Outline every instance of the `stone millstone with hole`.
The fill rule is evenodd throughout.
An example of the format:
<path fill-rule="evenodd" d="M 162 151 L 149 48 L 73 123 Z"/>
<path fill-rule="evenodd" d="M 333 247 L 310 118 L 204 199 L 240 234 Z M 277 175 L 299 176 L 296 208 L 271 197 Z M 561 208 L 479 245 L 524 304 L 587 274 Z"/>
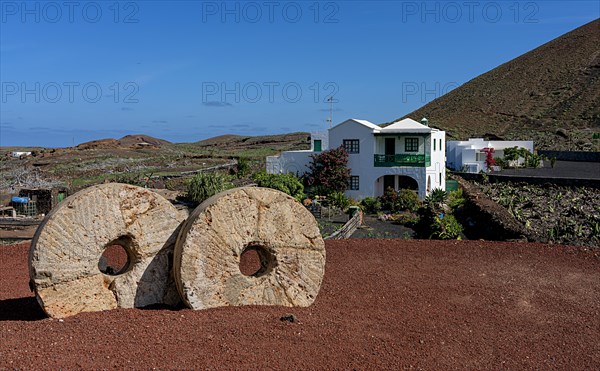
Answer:
<path fill-rule="evenodd" d="M 48 215 L 36 231 L 29 254 L 29 268 L 30 278 L 38 301 L 48 316 L 58 318 L 70 316 L 82 312 L 90 312 L 121 308 L 143 307 L 156 304 L 177 305 L 180 300 L 172 275 L 173 248 L 183 217 L 171 203 L 161 196 L 149 190 L 131 185 L 112 183 L 87 188 L 65 199 Z M 106 263 L 102 258 L 103 251 L 111 245 L 120 245 L 127 254 L 127 262 L 121 270 L 112 275 L 100 271 Z"/>
<path fill-rule="evenodd" d="M 185 303 L 194 310 L 224 306 L 257 305 L 308 306 L 313 303 L 320 289 L 325 269 L 325 247 L 316 220 L 306 208 L 286 194 L 272 189 L 252 187 L 245 187 L 222 192 L 208 199 L 196 208 L 184 224 L 177 240 L 175 251 L 174 272 L 179 291 Z M 260 258 L 260 269 L 250 277 L 240 271 L 241 254 L 248 250 L 255 250 Z"/>

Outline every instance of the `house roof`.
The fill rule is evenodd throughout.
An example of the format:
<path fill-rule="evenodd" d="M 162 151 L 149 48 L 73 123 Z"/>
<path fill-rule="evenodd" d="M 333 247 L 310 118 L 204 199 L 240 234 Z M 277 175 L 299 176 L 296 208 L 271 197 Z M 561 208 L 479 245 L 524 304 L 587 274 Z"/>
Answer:
<path fill-rule="evenodd" d="M 418 122 L 409 118 L 402 119 L 404 120 L 397 121 L 390 125 L 384 128 L 379 128 L 379 133 L 400 133 L 404 132 L 419 133 L 428 133 L 432 132 L 432 128 L 421 124 Z"/>
<path fill-rule="evenodd" d="M 437 132 L 438 129 L 433 128 L 423 125 L 416 121 L 409 118 L 408 118 L 395 122 L 388 126 L 383 128 L 366 120 L 356 119 L 349 119 L 337 125 L 332 130 L 343 125 L 350 122 L 355 122 L 364 126 L 372 130 L 373 134 L 383 134 L 406 133 L 426 133 Z"/>
<path fill-rule="evenodd" d="M 372 129 L 379 129 L 381 128 L 377 125 L 372 123 L 367 120 L 355 119 L 350 119 L 357 122 Z"/>
<path fill-rule="evenodd" d="M 374 132 L 377 130 L 381 129 L 379 126 L 372 123 L 366 120 L 354 119 L 348 119 L 334 126 L 333 128 L 329 129 L 330 130 L 335 130 L 349 123 L 357 123 L 369 129 Z"/>

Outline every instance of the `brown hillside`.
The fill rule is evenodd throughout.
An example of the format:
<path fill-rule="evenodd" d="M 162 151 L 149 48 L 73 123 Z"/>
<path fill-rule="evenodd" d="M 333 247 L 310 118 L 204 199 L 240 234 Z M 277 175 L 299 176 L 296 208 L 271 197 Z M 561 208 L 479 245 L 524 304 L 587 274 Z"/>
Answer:
<path fill-rule="evenodd" d="M 76 148 L 81 150 L 90 149 L 107 149 L 123 147 L 128 148 L 158 147 L 171 143 L 165 140 L 152 137 L 147 135 L 138 134 L 136 135 L 127 135 L 118 140 L 111 138 L 109 138 L 91 141 L 79 144 Z"/>
<path fill-rule="evenodd" d="M 591 142 L 592 132 L 600 132 L 600 18 L 555 39 L 474 79 L 406 116 L 416 119 L 427 117 L 434 126 L 445 129 L 450 137 L 460 139 L 476 136 L 492 137 L 496 136 L 506 139 L 534 139 L 537 148 L 600 150 Z"/>
<path fill-rule="evenodd" d="M 161 139 L 155 138 L 147 135 L 139 134 L 134 135 L 129 135 L 122 137 L 119 141 L 122 146 L 132 147 L 133 146 L 152 146 L 159 147 L 166 144 L 170 144 L 171 142 Z"/>
<path fill-rule="evenodd" d="M 230 150 L 235 149 L 242 149 L 246 150 L 253 149 L 258 149 L 268 147 L 274 149 L 288 150 L 293 149 L 306 149 L 310 147 L 310 134 L 301 132 L 287 134 L 260 136 L 250 136 L 224 135 L 208 139 L 192 144 L 197 147 L 212 148 L 221 148 Z"/>
<path fill-rule="evenodd" d="M 75 147 L 80 150 L 95 149 L 117 148 L 121 144 L 116 139 L 110 138 L 95 140 L 87 142 L 81 143 Z"/>

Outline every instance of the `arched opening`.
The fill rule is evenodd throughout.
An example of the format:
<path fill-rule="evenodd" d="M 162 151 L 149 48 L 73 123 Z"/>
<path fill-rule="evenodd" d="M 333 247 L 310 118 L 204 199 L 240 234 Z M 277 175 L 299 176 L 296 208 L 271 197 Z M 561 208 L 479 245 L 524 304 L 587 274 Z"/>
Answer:
<path fill-rule="evenodd" d="M 416 191 L 418 191 L 419 187 L 418 183 L 414 178 L 407 176 L 400 175 L 399 174 L 397 183 L 398 185 L 398 190 L 403 189 L 408 189 Z"/>

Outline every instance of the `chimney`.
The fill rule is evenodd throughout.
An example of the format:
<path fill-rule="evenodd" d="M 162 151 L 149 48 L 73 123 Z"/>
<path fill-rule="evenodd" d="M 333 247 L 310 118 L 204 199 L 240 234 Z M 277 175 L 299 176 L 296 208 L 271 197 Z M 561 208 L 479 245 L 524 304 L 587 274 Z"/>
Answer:
<path fill-rule="evenodd" d="M 429 126 L 428 123 L 428 119 L 424 117 L 421 121 L 421 124 L 425 126 Z"/>

